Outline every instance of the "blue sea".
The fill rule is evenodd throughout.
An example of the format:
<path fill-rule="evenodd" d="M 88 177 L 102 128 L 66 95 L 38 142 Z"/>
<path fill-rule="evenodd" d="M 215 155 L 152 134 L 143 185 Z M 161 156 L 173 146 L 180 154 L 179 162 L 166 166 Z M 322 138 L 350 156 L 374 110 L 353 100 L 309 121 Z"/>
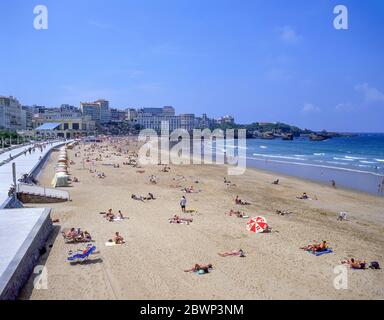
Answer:
<path fill-rule="evenodd" d="M 312 180 L 328 184 L 334 179 L 336 186 L 340 186 L 379 195 L 384 195 L 384 146 L 384 134 L 373 134 L 357 134 L 351 137 L 334 138 L 323 141 L 311 141 L 307 138 L 297 138 L 292 141 L 284 141 L 280 139 L 269 140 L 257 139 L 248 139 L 246 148 L 247 166 L 253 167 Z"/>

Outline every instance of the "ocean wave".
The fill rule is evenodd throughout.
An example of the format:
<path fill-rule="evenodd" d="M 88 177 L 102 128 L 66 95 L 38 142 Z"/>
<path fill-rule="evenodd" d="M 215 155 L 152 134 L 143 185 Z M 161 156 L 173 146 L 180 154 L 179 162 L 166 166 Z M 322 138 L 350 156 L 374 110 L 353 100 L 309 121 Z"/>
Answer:
<path fill-rule="evenodd" d="M 272 158 L 285 159 L 298 160 L 303 160 L 301 161 L 309 160 L 305 158 L 293 157 L 287 156 L 275 155 L 271 155 L 259 154 L 255 153 L 252 155 L 256 156 L 260 156 L 268 158 Z"/>
<path fill-rule="evenodd" d="M 358 173 L 374 175 L 375 176 L 382 176 L 381 174 L 372 172 L 370 171 L 365 171 L 351 168 L 341 167 L 332 166 L 328 165 L 323 165 L 310 163 L 300 162 L 302 163 L 297 162 L 293 162 L 280 160 L 270 160 L 270 162 L 287 164 L 291 164 L 301 166 L 305 166 L 322 168 L 339 170 Z M 265 161 L 265 157 L 264 159 L 260 158 L 246 157 L 246 159 L 252 160 Z M 348 165 L 350 164 L 344 163 L 336 163 L 339 164 Z"/>
<path fill-rule="evenodd" d="M 345 156 L 345 158 L 355 160 L 364 160 L 367 158 L 355 157 L 349 156 Z"/>
<path fill-rule="evenodd" d="M 313 155 L 318 156 L 325 156 L 325 153 L 313 153 Z"/>
<path fill-rule="evenodd" d="M 363 161 L 359 161 L 360 163 L 371 164 L 375 164 L 376 162 L 369 161 L 365 161 L 361 160 Z"/>
<path fill-rule="evenodd" d="M 269 147 L 265 146 L 258 146 L 262 149 L 267 149 Z"/>
<path fill-rule="evenodd" d="M 379 162 L 384 162 L 384 159 L 373 159 Z"/>
<path fill-rule="evenodd" d="M 346 158 L 341 158 L 335 157 L 332 159 L 336 160 L 349 161 L 354 161 L 354 159 Z"/>

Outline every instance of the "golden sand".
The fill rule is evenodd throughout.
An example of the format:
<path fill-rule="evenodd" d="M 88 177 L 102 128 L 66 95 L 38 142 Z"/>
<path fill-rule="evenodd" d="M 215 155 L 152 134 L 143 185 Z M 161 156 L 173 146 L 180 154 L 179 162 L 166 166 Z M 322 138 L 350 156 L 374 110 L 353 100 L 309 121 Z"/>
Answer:
<path fill-rule="evenodd" d="M 110 157 L 96 162 L 97 170 L 106 173 L 106 179 L 100 179 L 83 167 L 84 146 L 80 145 L 69 151 L 69 158 L 77 163 L 70 166 L 69 171 L 81 181 L 69 187 L 72 202 L 45 205 L 52 209 L 52 219 L 61 219 L 47 244 L 54 244 L 40 260 L 48 272 L 48 290 L 33 289 L 33 274 L 20 295 L 22 299 L 384 299 L 384 275 L 382 270 L 348 270 L 348 290 L 336 290 L 333 284 L 335 267 L 344 259 L 352 257 L 384 263 L 384 199 L 374 196 L 348 190 L 338 189 L 307 181 L 247 168 L 245 175 L 228 177 L 235 186 L 228 186 L 222 182 L 227 173 L 225 166 L 205 165 L 171 165 L 170 173 L 161 172 L 161 166 L 156 165 L 143 167 L 144 173 L 137 173 L 139 169 L 122 165 L 127 155 L 116 156 L 113 144 L 108 144 Z M 88 230 L 94 239 L 97 250 L 87 263 L 71 265 L 66 261 L 68 251 L 85 246 L 80 244 L 65 244 L 59 229 L 77 227 Z M 251 217 L 263 215 L 273 229 L 271 233 L 254 234 L 246 230 L 247 220 L 223 214 L 231 209 L 241 210 Z M 335 252 L 317 257 L 298 248 L 314 241 L 326 240 Z M 49 186 L 53 175 L 56 156 L 54 152 L 39 180 L 41 185 Z M 184 273 L 184 269 L 190 268 L 196 263 L 212 263 L 214 268 L 211 273 L 203 275 Z M 99 213 L 110 208 L 115 212 L 121 210 L 129 219 L 119 222 L 109 222 Z M 126 245 L 109 247 L 104 244 L 117 230 L 126 239 Z M 194 219 L 190 224 L 170 224 L 167 219 L 175 214 Z M 220 257 L 217 252 L 241 249 L 245 251 L 247 257 Z M 195 209 L 196 213 L 181 214 L 179 203 L 182 194 L 188 198 L 187 209 Z M 146 196 L 150 191 L 157 199 L 145 202 L 131 200 L 131 193 Z M 200 193 L 188 194 L 170 186 L 178 184 L 184 187 L 194 186 Z M 236 196 L 253 203 L 249 206 L 237 206 L 233 203 Z M 336 221 L 338 211 L 348 211 L 348 221 Z M 295 198 L 304 192 L 315 200 L 301 200 Z M 149 184 L 151 173 L 159 178 L 158 185 Z M 277 216 L 276 210 L 293 211 L 291 215 Z M 104 167 L 102 163 L 119 163 L 120 168 Z M 179 175 L 183 175 L 187 181 L 174 181 Z M 276 178 L 280 178 L 280 185 L 270 184 Z M 81 151 L 81 157 L 74 157 L 74 153 Z M 26 205 L 37 207 L 44 205 Z"/>

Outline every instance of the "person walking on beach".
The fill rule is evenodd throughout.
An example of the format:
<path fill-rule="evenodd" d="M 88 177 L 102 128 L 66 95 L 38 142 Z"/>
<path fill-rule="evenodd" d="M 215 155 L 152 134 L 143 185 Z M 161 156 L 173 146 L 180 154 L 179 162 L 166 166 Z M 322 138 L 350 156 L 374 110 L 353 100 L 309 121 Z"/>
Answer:
<path fill-rule="evenodd" d="M 185 212 L 186 210 L 186 206 L 187 200 L 184 195 L 183 197 L 182 195 L 181 201 L 180 199 L 180 204 L 182 212 Z"/>

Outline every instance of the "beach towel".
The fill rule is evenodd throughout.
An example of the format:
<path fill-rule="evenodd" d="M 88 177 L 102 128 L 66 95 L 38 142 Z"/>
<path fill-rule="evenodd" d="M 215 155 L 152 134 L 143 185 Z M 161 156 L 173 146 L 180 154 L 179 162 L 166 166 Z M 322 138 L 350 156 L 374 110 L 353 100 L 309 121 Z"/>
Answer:
<path fill-rule="evenodd" d="M 312 250 L 306 250 L 316 256 L 319 256 L 325 254 L 331 253 L 334 251 L 330 248 L 326 248 L 328 249 L 321 251 L 317 251 L 313 252 Z"/>
<path fill-rule="evenodd" d="M 111 220 L 114 222 L 123 221 L 128 218 L 115 218 Z"/>
<path fill-rule="evenodd" d="M 105 246 L 118 246 L 123 244 L 117 244 L 114 242 L 109 242 L 109 241 L 105 243 Z"/>

